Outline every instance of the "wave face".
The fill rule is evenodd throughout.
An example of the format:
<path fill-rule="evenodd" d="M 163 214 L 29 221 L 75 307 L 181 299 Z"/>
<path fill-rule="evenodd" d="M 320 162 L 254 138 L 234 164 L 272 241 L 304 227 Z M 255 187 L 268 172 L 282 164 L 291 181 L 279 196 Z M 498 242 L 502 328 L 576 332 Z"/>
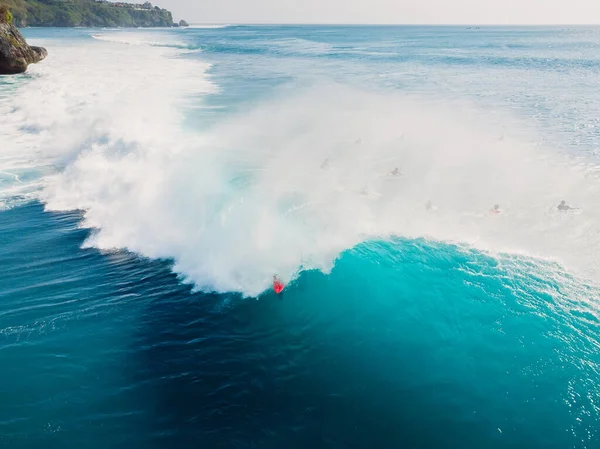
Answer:
<path fill-rule="evenodd" d="M 0 348 L 17 374 L 0 374 L 13 415 L 0 418 L 9 442 L 29 441 L 32 446 L 65 442 L 114 447 L 133 441 L 140 446 L 175 447 L 203 444 L 209 447 L 462 447 L 593 448 L 598 440 L 598 384 L 600 237 L 597 107 L 598 60 L 593 29 L 483 29 L 474 43 L 473 31 L 454 28 L 326 27 L 229 27 L 170 30 L 29 30 L 29 40 L 46 45 L 53 56 L 22 77 L 0 80 L 0 240 L 6 241 L 0 287 Z M 48 386 L 23 394 L 39 373 L 30 362 L 47 357 Z M 289 284 L 280 302 L 268 292 L 274 274 Z M 562 199 L 579 209 L 565 214 L 556 209 Z M 73 397 L 77 405 L 66 410 L 60 397 Z M 92 393 L 73 392 L 63 379 Z M 100 416 L 84 410 L 85 403 L 103 411 Z M 28 419 L 33 404 L 42 404 L 37 415 Z M 489 212 L 498 203 L 501 214 Z"/>

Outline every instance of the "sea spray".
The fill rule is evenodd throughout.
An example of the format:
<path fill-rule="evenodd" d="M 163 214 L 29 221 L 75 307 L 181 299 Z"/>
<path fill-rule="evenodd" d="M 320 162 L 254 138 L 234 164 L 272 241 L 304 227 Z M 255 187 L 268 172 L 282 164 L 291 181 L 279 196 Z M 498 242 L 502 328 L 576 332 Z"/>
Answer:
<path fill-rule="evenodd" d="M 558 214 L 555 206 L 563 197 L 585 206 L 598 198 L 600 184 L 595 175 L 574 161 L 525 141 L 505 138 L 470 106 L 423 98 L 367 92 L 343 86 L 318 85 L 255 107 L 220 123 L 201 135 L 182 130 L 179 123 L 155 123 L 163 129 L 158 139 L 143 133 L 137 139 L 132 134 L 126 143 L 107 128 L 108 142 L 96 142 L 48 184 L 43 196 L 50 209 L 80 208 L 86 211 L 86 225 L 98 230 L 87 244 L 104 248 L 126 248 L 150 257 L 173 258 L 176 270 L 200 289 L 256 295 L 267 287 L 275 273 L 288 282 L 302 269 L 330 270 L 339 253 L 365 240 L 395 236 L 418 237 L 465 243 L 494 252 L 518 252 L 559 260 L 571 267 L 596 272 L 598 236 L 594 209 L 586 207 L 582 215 Z M 494 203 L 501 203 L 503 213 L 496 217 L 487 212 Z M 389 175 L 394 167 L 401 167 L 402 176 Z M 433 212 L 425 207 L 428 201 L 437 206 Z"/>

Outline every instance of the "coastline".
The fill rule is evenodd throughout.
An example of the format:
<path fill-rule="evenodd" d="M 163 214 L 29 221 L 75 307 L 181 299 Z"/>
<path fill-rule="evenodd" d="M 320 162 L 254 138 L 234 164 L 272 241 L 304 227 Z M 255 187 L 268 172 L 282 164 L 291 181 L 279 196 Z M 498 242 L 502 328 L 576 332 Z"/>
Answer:
<path fill-rule="evenodd" d="M 188 26 L 186 20 L 174 21 L 172 12 L 166 9 L 155 6 L 148 2 L 140 4 L 134 3 L 114 3 L 103 0 L 72 0 L 67 3 L 43 3 L 32 0 L 0 0 L 1 4 L 6 5 L 11 12 L 14 19 L 14 23 L 18 28 L 39 27 L 74 28 L 78 27 L 91 28 L 166 28 Z"/>

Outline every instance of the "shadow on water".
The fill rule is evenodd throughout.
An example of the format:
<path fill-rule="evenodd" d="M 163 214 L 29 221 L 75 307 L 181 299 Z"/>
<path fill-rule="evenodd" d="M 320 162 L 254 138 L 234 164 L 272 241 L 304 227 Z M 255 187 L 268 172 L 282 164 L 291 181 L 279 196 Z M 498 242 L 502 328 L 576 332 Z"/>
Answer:
<path fill-rule="evenodd" d="M 310 321 L 295 329 L 285 311 L 289 301 L 298 300 L 301 296 L 290 294 L 282 301 L 270 294 L 257 301 L 224 296 L 196 294 L 191 296 L 180 294 L 150 305 L 142 321 L 145 334 L 139 342 L 145 367 L 138 373 L 156 401 L 150 428 L 154 431 L 155 447 L 291 448 L 442 447 L 445 436 L 428 432 L 437 404 L 423 404 L 420 392 L 403 389 L 400 378 L 397 384 L 377 384 L 378 376 L 370 378 L 372 368 L 362 365 L 359 341 L 341 350 L 335 342 L 321 342 L 312 334 Z M 424 362 L 414 353 L 405 355 L 405 362 L 414 366 Z M 474 428 L 454 429 L 450 432 L 468 439 Z M 398 399 L 404 403 L 398 408 Z"/>
<path fill-rule="evenodd" d="M 382 333 L 361 329 L 365 326 L 387 325 L 366 320 L 355 296 L 346 298 L 352 306 L 337 316 L 320 316 L 316 311 L 323 297 L 313 298 L 306 291 L 307 284 L 317 291 L 329 281 L 320 273 L 307 273 L 287 293 L 283 300 L 268 294 L 257 301 L 227 296 L 180 293 L 163 298 L 149 305 L 141 321 L 142 334 L 136 344 L 142 365 L 138 372 L 148 394 L 155 402 L 149 427 L 155 448 L 308 448 L 355 448 L 378 447 L 425 448 L 451 447 L 458 442 L 488 443 L 488 447 L 505 447 L 499 440 L 495 446 L 489 427 L 476 416 L 462 421 L 455 416 L 464 416 L 463 402 L 479 401 L 464 388 L 449 383 L 437 386 L 448 396 L 462 397 L 464 401 L 439 403 L 426 383 L 419 387 L 415 379 L 430 370 L 428 353 L 419 344 L 402 341 L 393 329 L 388 340 L 371 338 Z M 346 330 L 328 331 L 328 321 L 346 320 Z M 523 447 L 537 447 L 522 434 Z"/>

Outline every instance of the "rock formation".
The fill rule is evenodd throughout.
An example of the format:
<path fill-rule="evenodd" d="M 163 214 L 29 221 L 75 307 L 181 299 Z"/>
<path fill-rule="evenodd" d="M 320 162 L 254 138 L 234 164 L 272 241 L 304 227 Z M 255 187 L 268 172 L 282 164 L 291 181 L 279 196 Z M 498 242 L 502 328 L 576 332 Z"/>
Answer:
<path fill-rule="evenodd" d="M 46 49 L 39 47 L 29 46 L 21 34 L 12 23 L 12 16 L 5 6 L 0 5 L 0 75 L 22 73 L 26 71 L 29 64 L 36 63 L 44 59 L 47 55 Z"/>

